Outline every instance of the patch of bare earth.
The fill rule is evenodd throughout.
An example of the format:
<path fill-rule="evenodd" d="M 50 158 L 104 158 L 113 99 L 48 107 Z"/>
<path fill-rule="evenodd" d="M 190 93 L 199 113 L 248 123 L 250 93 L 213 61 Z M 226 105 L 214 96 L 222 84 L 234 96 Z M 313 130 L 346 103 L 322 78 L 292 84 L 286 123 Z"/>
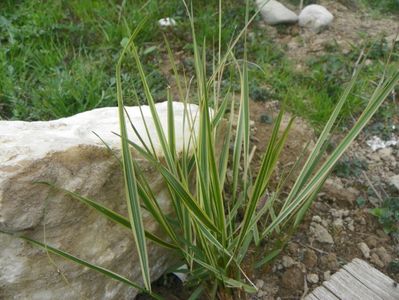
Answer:
<path fill-rule="evenodd" d="M 336 44 L 342 49 L 343 53 L 349 52 L 354 47 L 361 47 L 366 40 L 371 40 L 380 38 L 384 36 L 389 40 L 393 40 L 399 32 L 399 15 L 385 15 L 377 19 L 368 13 L 352 5 L 348 4 L 353 2 L 343 0 L 339 1 L 323 0 L 319 3 L 326 7 L 334 16 L 334 20 L 328 29 L 318 34 L 306 29 L 301 28 L 297 25 L 291 26 L 285 31 L 281 33 L 278 28 L 262 24 L 260 26 L 266 27 L 276 43 L 285 47 L 285 53 L 292 61 L 296 62 L 297 68 L 301 69 L 306 60 L 312 57 L 324 54 L 326 46 Z M 298 9 L 292 8 L 298 13 Z"/>
<path fill-rule="evenodd" d="M 399 196 L 399 190 L 391 185 L 391 178 L 399 173 L 399 146 L 390 147 L 374 151 L 365 142 L 371 137 L 364 132 L 346 153 L 348 162 L 368 162 L 361 168 L 354 170 L 355 166 L 350 165 L 342 167 L 352 168 L 353 173 L 341 177 L 334 175 L 328 179 L 322 191 L 317 198 L 297 232 L 290 240 L 281 255 L 271 264 L 260 269 L 256 269 L 251 275 L 259 290 L 257 294 L 248 297 L 253 300 L 280 299 L 299 299 L 321 284 L 344 265 L 355 258 L 363 259 L 392 278 L 393 283 L 399 281 L 399 272 L 392 267 L 395 262 L 399 262 L 399 240 L 392 235 L 386 234 L 376 218 L 370 214 L 369 209 L 380 205 L 384 196 Z M 308 125 L 300 119 L 295 125 L 290 139 L 283 155 L 283 164 L 288 164 L 296 158 L 303 148 L 314 136 Z M 263 110 L 256 103 L 252 107 L 255 123 L 255 142 L 260 143 L 268 134 L 262 131 L 270 132 L 270 128 L 266 128 L 259 120 Z M 263 257 L 270 253 L 270 244 L 266 244 L 263 250 L 254 249 L 253 257 Z M 365 201 L 361 206 L 357 201 L 361 197 Z"/>

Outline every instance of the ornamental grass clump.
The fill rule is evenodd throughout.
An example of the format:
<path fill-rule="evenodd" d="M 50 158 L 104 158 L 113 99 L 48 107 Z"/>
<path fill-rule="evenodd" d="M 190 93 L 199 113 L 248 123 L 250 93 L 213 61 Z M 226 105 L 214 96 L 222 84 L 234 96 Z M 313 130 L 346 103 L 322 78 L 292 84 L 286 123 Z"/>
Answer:
<path fill-rule="evenodd" d="M 188 10 L 192 26 L 194 66 L 195 74 L 193 79 L 187 81 L 179 75 L 171 49 L 165 39 L 179 99 L 186 107 L 186 124 L 191 133 L 182 153 L 177 154 L 172 96 L 170 90 L 166 91 L 168 107 L 168 128 L 162 127 L 134 39 L 141 27 L 136 29 L 124 47 L 116 68 L 117 90 L 122 151 L 121 164 L 124 176 L 128 211 L 126 216 L 120 215 L 95 201 L 64 190 L 68 194 L 81 201 L 116 223 L 129 229 L 133 235 L 140 262 L 143 284 L 135 283 L 123 276 L 80 259 L 70 254 L 26 237 L 23 238 L 46 250 L 102 273 L 111 278 L 125 283 L 156 298 L 161 298 L 153 292 L 151 286 L 150 267 L 152 263 L 148 258 L 146 241 L 151 241 L 176 252 L 180 260 L 180 266 L 186 267 L 188 284 L 194 285 L 193 299 L 203 294 L 210 298 L 228 299 L 244 293 L 254 293 L 257 289 L 243 269 L 243 262 L 250 246 L 265 240 L 284 238 L 296 229 L 337 162 L 394 88 L 399 79 L 399 68 L 388 69 L 384 77 L 376 88 L 363 112 L 335 149 L 330 153 L 325 152 L 332 129 L 346 100 L 355 86 L 361 67 L 357 68 L 308 157 L 294 167 L 302 166 L 288 194 L 281 193 L 283 188 L 287 189 L 282 180 L 273 190 L 270 183 L 293 121 L 289 122 L 283 131 L 280 127 L 284 112 L 278 115 L 257 172 L 250 168 L 254 150 L 250 143 L 250 115 L 248 65 L 245 49 L 243 60 L 237 60 L 232 51 L 240 39 L 246 40 L 246 29 L 254 17 L 249 20 L 247 8 L 246 25 L 236 39 L 232 40 L 225 53 L 220 46 L 212 60 L 212 71 L 210 75 L 205 41 L 199 45 L 195 35 L 194 18 Z M 154 137 L 140 136 L 124 109 L 121 69 L 126 57 L 132 58 L 140 76 L 144 93 L 157 133 L 156 138 L 162 149 L 162 157 L 155 152 L 153 145 Z M 141 175 L 141 171 L 132 153 L 137 153 L 155 167 L 162 176 L 172 202 L 173 214 L 167 215 L 161 210 L 146 178 Z M 234 101 L 233 91 L 222 94 L 221 84 L 226 68 L 234 67 L 240 79 L 239 102 Z M 156 236 L 144 228 L 142 218 L 143 210 L 150 213 L 161 229 L 163 235 Z M 265 255 L 258 265 L 262 265 L 277 255 L 281 247 Z M 129 126 L 139 136 L 140 144 L 130 141 L 127 133 Z M 198 103 L 198 113 L 193 115 L 189 106 L 189 97 Z M 219 39 L 222 31 L 222 16 L 220 3 L 219 24 Z M 227 169 L 231 169 L 231 179 L 227 180 Z"/>

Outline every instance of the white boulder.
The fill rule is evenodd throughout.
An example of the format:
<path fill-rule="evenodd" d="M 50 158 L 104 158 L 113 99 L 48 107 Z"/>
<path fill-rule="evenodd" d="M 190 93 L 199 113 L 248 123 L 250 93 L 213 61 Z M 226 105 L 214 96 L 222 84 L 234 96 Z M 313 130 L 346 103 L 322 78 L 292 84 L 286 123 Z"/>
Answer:
<path fill-rule="evenodd" d="M 274 0 L 256 0 L 256 3 L 260 11 L 265 22 L 270 25 L 274 25 L 286 23 L 294 23 L 298 21 L 298 17 L 295 13 L 279 2 Z"/>
<path fill-rule="evenodd" d="M 298 20 L 300 26 L 303 27 L 308 28 L 312 30 L 317 33 L 321 32 L 325 29 L 330 25 L 334 18 L 332 14 L 324 7 L 320 5 L 313 4 L 307 6 L 303 9 L 299 15 Z"/>
<path fill-rule="evenodd" d="M 42 184 L 33 183 L 39 180 L 53 182 L 55 185 L 94 199 L 123 215 L 127 215 L 122 173 L 118 161 L 92 132 L 96 132 L 119 155 L 120 138 L 111 132 L 119 132 L 118 114 L 116 107 L 97 109 L 54 121 L 42 122 L 0 121 L 0 230 L 25 235 L 41 241 L 45 238 L 47 243 L 77 256 L 121 274 L 136 282 L 141 282 L 141 273 L 131 232 L 107 220 L 92 209 Z M 0 233 L 0 299 L 67 299 L 133 299 L 137 291 L 95 272 L 45 252 L 17 238 Z M 156 194 L 160 206 L 166 213 L 171 210 L 169 195 L 157 171 L 143 159 L 134 155 Z M 152 279 L 157 279 L 175 260 L 171 253 L 149 242 L 148 247 Z M 177 151 L 181 151 L 190 134 L 187 124 L 183 125 L 184 108 L 182 103 L 174 103 Z M 145 130 L 138 107 L 128 107 L 127 111 L 139 132 L 145 136 Z M 158 226 L 148 214 L 143 211 L 143 221 L 149 231 L 160 234 Z M 167 129 L 167 106 L 165 102 L 156 105 L 163 127 Z M 148 107 L 143 107 L 150 135 L 155 136 L 155 130 Z M 161 154 L 159 143 L 155 138 L 154 145 L 157 152 Z M 137 138 L 130 129 L 130 138 L 138 143 Z M 189 109 L 197 112 L 197 106 L 193 105 Z"/>

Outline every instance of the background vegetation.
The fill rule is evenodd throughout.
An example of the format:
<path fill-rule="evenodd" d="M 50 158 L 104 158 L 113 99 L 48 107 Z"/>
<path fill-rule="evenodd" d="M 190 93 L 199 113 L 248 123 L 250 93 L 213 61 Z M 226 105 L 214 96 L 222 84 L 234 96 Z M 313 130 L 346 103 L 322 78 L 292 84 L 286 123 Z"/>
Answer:
<path fill-rule="evenodd" d="M 116 84 L 114 69 L 123 43 L 142 19 L 148 18 L 147 23 L 137 38 L 140 56 L 156 101 L 165 101 L 164 89 L 168 82 L 168 72 L 163 72 L 167 55 L 163 42 L 162 33 L 166 34 L 173 52 L 179 54 L 179 67 L 192 74 L 194 63 L 188 54 L 192 47 L 189 22 L 181 1 L 102 1 L 96 0 L 46 1 L 28 0 L 22 1 L 6 0 L 0 2 L 0 119 L 40 120 L 55 119 L 98 107 L 116 105 Z M 316 127 L 325 123 L 332 110 L 338 95 L 342 92 L 342 84 L 351 77 L 350 67 L 354 64 L 361 49 L 356 47 L 344 55 L 339 47 L 333 43 L 326 45 L 325 56 L 308 60 L 306 70 L 299 71 L 286 55 L 284 46 L 273 43 L 268 32 L 256 22 L 250 29 L 251 33 L 248 45 L 249 60 L 256 61 L 258 66 L 250 66 L 250 97 L 257 101 L 279 100 L 287 102 L 289 109 L 311 121 Z M 206 39 L 208 44 L 218 41 L 217 1 L 194 0 L 194 11 L 198 40 Z M 223 31 L 221 39 L 224 47 L 230 40 L 231 36 L 243 27 L 245 6 L 240 0 L 225 0 L 223 4 Z M 371 78 L 382 71 L 383 64 L 378 62 L 386 59 L 389 50 L 384 40 L 375 42 L 365 41 L 364 46 L 374 47 L 374 58 L 377 62 L 369 66 L 364 78 Z M 350 0 L 369 9 L 380 12 L 399 10 L 397 0 L 374 1 L 364 0 Z M 125 105 L 134 105 L 133 89 L 139 87 L 138 73 L 125 71 L 122 75 L 123 84 L 127 85 Z M 157 24 L 158 19 L 169 16 L 174 18 L 179 25 L 172 29 L 163 29 Z M 349 108 L 357 108 L 359 100 L 352 99 L 342 114 L 348 116 Z M 239 88 L 239 78 L 225 76 L 231 80 L 236 80 Z M 236 52 L 242 51 L 242 45 L 238 45 Z M 305 0 L 305 4 L 318 2 Z M 296 6 L 298 1 L 291 1 Z M 140 99 L 145 96 L 139 93 Z"/>

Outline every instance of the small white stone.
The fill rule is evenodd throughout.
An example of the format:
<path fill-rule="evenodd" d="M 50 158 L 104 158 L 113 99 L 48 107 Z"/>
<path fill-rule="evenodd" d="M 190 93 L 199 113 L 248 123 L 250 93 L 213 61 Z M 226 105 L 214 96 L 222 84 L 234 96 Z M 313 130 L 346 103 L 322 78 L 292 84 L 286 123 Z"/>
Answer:
<path fill-rule="evenodd" d="M 166 17 L 168 18 L 163 18 L 158 21 L 158 24 L 162 27 L 171 27 L 176 25 L 176 21 L 172 18 Z"/>
<path fill-rule="evenodd" d="M 263 280 L 259 279 L 258 278 L 255 282 L 255 286 L 259 289 L 262 289 L 265 283 Z"/>
<path fill-rule="evenodd" d="M 259 291 L 258 291 L 257 295 L 259 298 L 263 298 L 263 297 L 267 296 L 268 292 L 267 294 L 267 291 L 261 290 Z"/>
<path fill-rule="evenodd" d="M 282 266 L 283 264 L 284 268 L 288 268 L 295 264 L 294 258 L 293 260 L 290 256 L 283 256 L 282 259 Z"/>
<path fill-rule="evenodd" d="M 368 259 L 370 256 L 370 250 L 366 243 L 362 242 L 361 242 L 357 244 L 358 247 L 362 253 L 364 257 Z"/>
<path fill-rule="evenodd" d="M 333 225 L 334 228 L 338 229 L 342 229 L 344 225 L 343 222 L 344 221 L 340 218 L 334 220 L 332 225 Z"/>
<path fill-rule="evenodd" d="M 333 208 L 331 209 L 329 210 L 331 211 L 329 211 L 331 215 L 335 218 L 342 218 L 343 214 L 342 215 L 342 210 L 338 210 Z"/>
<path fill-rule="evenodd" d="M 331 277 L 331 271 L 325 271 L 323 275 L 325 281 L 328 281 Z"/>
<path fill-rule="evenodd" d="M 347 227 L 349 230 L 353 232 L 355 229 L 354 224 L 354 220 L 352 219 L 351 218 L 348 222 Z"/>
<path fill-rule="evenodd" d="M 394 186 L 394 188 L 395 186 L 398 191 L 399 189 L 399 175 L 394 175 L 396 176 L 391 177 L 390 182 L 390 184 Z"/>
<path fill-rule="evenodd" d="M 333 20 L 333 15 L 324 7 L 320 5 L 313 4 L 305 7 L 301 12 L 298 18 L 299 24 L 301 27 L 305 27 L 311 29 L 317 33 L 321 32 L 329 26 Z"/>
<path fill-rule="evenodd" d="M 275 25 L 285 23 L 294 23 L 298 21 L 298 16 L 292 11 L 279 2 L 274 0 L 256 0 L 256 3 L 260 11 L 265 22 L 270 25 Z"/>
<path fill-rule="evenodd" d="M 317 223 L 321 223 L 322 221 L 321 217 L 317 215 L 316 215 L 312 217 L 312 221 Z"/>
<path fill-rule="evenodd" d="M 307 276 L 307 280 L 310 284 L 311 283 L 315 284 L 319 282 L 319 276 L 317 274 L 311 273 L 313 274 L 308 274 Z"/>

